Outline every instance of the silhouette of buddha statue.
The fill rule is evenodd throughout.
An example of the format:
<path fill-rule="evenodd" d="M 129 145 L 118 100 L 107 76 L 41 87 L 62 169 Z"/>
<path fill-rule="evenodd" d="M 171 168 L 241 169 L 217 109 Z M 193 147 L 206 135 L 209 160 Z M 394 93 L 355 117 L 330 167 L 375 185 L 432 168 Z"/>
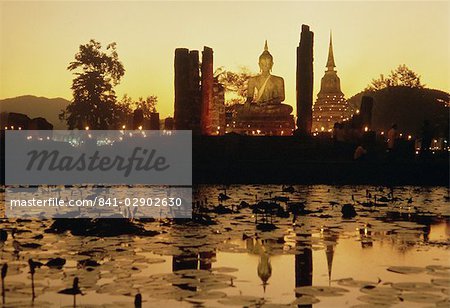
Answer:
<path fill-rule="evenodd" d="M 259 66 L 261 71 L 259 75 L 249 78 L 248 82 L 247 99 L 246 103 L 238 111 L 238 116 L 245 117 L 272 117 L 288 116 L 292 112 L 293 108 L 290 106 L 282 103 L 285 98 L 284 81 L 282 77 L 271 75 L 271 70 L 273 66 L 273 58 L 268 50 L 267 41 L 266 41 L 263 53 L 259 56 Z"/>

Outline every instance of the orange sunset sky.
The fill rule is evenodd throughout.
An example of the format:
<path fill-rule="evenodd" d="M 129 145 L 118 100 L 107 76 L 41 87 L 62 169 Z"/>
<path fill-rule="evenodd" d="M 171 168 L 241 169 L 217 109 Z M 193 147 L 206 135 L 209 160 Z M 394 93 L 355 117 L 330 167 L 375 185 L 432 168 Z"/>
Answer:
<path fill-rule="evenodd" d="M 93 38 L 103 43 L 117 42 L 119 57 L 127 70 L 116 91 L 119 98 L 126 93 L 136 99 L 140 96 L 157 95 L 159 99 L 158 109 L 162 117 L 173 114 L 173 59 L 175 47 L 201 50 L 206 45 L 214 49 L 214 66 L 234 70 L 244 65 L 254 72 L 259 72 L 257 62 L 267 38 L 274 61 L 273 74 L 284 77 L 286 88 L 286 103 L 295 106 L 295 85 L 296 53 L 302 24 L 309 24 L 314 34 L 314 97 L 318 92 L 326 63 L 330 30 L 332 30 L 335 60 L 343 91 L 347 98 L 357 93 L 382 73 L 386 75 L 400 64 L 405 64 L 422 76 L 422 80 L 428 87 L 448 91 L 450 87 L 449 30 L 450 5 L 448 1 L 438 2 L 370 2 L 364 1 L 298 2 L 223 2 L 209 1 L 205 2 L 101 1 L 97 2 L 37 1 L 2 1 L 0 6 L 0 99 L 28 94 L 39 96 L 72 98 L 70 87 L 74 76 L 66 69 L 80 46 Z"/>

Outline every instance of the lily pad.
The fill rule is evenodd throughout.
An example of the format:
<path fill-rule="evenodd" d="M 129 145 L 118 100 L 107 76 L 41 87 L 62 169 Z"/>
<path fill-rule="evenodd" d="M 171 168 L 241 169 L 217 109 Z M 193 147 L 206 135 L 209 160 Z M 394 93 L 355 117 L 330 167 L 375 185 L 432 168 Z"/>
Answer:
<path fill-rule="evenodd" d="M 415 274 L 420 273 L 425 271 L 425 269 L 420 267 L 404 266 L 392 266 L 388 268 L 387 269 L 387 270 L 393 272 L 403 274 Z"/>
<path fill-rule="evenodd" d="M 401 298 L 406 301 L 409 301 L 423 303 L 436 303 L 442 300 L 442 296 L 436 294 L 424 293 L 421 292 L 417 293 L 405 293 L 401 295 Z"/>
<path fill-rule="evenodd" d="M 356 287 L 361 288 L 367 286 L 376 286 L 377 284 L 376 282 L 364 281 L 355 280 L 352 278 L 342 278 L 344 279 L 340 279 L 337 281 L 338 285 L 343 286 L 352 287 Z"/>
<path fill-rule="evenodd" d="M 374 288 L 370 287 L 364 287 L 360 289 L 360 291 L 369 295 L 376 296 L 396 296 L 402 293 L 398 290 L 393 288 L 387 287 L 380 287 L 378 286 Z"/>
<path fill-rule="evenodd" d="M 327 286 L 305 286 L 303 287 L 299 287 L 294 289 L 296 293 L 314 296 L 342 296 L 344 292 L 348 292 L 348 290 L 343 288 Z"/>
<path fill-rule="evenodd" d="M 434 283 L 434 285 L 443 287 L 450 288 L 450 278 L 444 279 L 446 278 L 442 278 L 440 279 L 432 279 L 431 281 L 433 285 Z"/>
<path fill-rule="evenodd" d="M 427 291 L 434 288 L 434 287 L 431 283 L 415 282 L 403 282 L 399 283 L 393 283 L 392 286 L 395 289 L 403 291 L 418 291 L 422 292 Z"/>
<path fill-rule="evenodd" d="M 237 268 L 227 267 L 219 267 L 218 268 L 214 268 L 211 270 L 215 272 L 226 273 L 235 272 L 239 270 Z"/>
<path fill-rule="evenodd" d="M 311 305 L 320 302 L 320 300 L 314 296 L 303 294 L 303 295 L 299 297 L 290 304 L 295 306 L 300 305 Z"/>
<path fill-rule="evenodd" d="M 237 306 L 246 306 L 255 305 L 258 303 L 262 303 L 264 300 L 260 298 L 252 296 L 248 296 L 240 295 L 238 296 L 230 296 L 224 299 L 218 300 L 218 302 L 224 305 Z"/>
<path fill-rule="evenodd" d="M 222 298 L 226 297 L 226 293 L 218 291 L 213 291 L 209 292 L 200 292 L 190 298 L 197 300 L 209 300 Z"/>
<path fill-rule="evenodd" d="M 397 303 L 400 302 L 399 298 L 395 296 L 377 295 L 363 295 L 356 298 L 358 299 L 358 300 L 372 304 L 377 305 L 392 305 Z"/>

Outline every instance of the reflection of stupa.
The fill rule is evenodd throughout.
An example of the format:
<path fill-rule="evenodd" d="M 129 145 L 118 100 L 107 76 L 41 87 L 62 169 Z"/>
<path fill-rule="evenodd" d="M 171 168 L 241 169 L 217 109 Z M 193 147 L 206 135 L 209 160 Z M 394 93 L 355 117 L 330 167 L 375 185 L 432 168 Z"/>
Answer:
<path fill-rule="evenodd" d="M 331 283 L 332 268 L 334 256 L 335 248 L 339 235 L 338 233 L 334 231 L 329 229 L 325 229 L 323 232 L 323 239 L 325 243 L 326 248 L 325 252 L 326 254 L 328 273 L 329 283 Z"/>
<path fill-rule="evenodd" d="M 325 131 L 327 132 L 332 130 L 335 123 L 343 121 L 348 115 L 348 104 L 344 97 L 340 87 L 340 80 L 334 68 L 336 67 L 334 60 L 331 33 L 330 35 L 330 39 L 328 59 L 326 64 L 327 70 L 321 80 L 321 88 L 316 101 L 313 107 L 313 116 L 312 131 Z"/>
<path fill-rule="evenodd" d="M 264 242 L 258 239 L 248 238 L 246 242 L 247 249 L 250 253 L 259 255 L 259 260 L 257 270 L 258 275 L 261 280 L 263 287 L 264 293 L 268 282 L 272 274 L 272 268 L 270 260 L 270 256 L 268 252 Z"/>

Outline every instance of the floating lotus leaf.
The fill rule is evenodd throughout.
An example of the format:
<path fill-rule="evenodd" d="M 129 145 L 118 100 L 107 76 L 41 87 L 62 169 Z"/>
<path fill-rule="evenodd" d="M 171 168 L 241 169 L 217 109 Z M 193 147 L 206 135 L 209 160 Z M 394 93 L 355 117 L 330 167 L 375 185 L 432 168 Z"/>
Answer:
<path fill-rule="evenodd" d="M 199 282 L 197 281 L 199 280 L 192 278 L 175 277 L 167 279 L 166 280 L 166 281 L 175 285 L 191 284 L 195 284 Z"/>
<path fill-rule="evenodd" d="M 96 293 L 102 294 L 121 295 L 129 294 L 131 292 L 130 287 L 130 285 L 125 285 L 114 283 L 109 283 L 111 284 L 106 284 L 96 288 Z"/>
<path fill-rule="evenodd" d="M 449 266 L 437 265 L 430 265 L 426 266 L 426 269 L 429 270 L 429 274 L 436 276 L 441 276 L 446 277 L 450 276 L 450 268 Z"/>
<path fill-rule="evenodd" d="M 210 292 L 199 292 L 193 296 L 192 295 L 191 299 L 200 300 L 209 300 L 223 298 L 227 296 L 226 293 L 218 291 L 212 291 Z"/>
<path fill-rule="evenodd" d="M 356 298 L 358 299 L 358 300 L 372 304 L 377 305 L 392 305 L 397 303 L 401 301 L 400 300 L 397 296 L 377 295 L 363 295 Z"/>
<path fill-rule="evenodd" d="M 104 304 L 100 307 L 105 308 L 127 308 L 132 307 L 132 303 L 133 304 L 130 300 L 130 302 L 123 302 L 115 301 L 111 303 Z"/>
<path fill-rule="evenodd" d="M 441 308 L 446 308 L 450 307 L 450 298 L 447 298 L 443 300 L 435 303 L 436 305 L 436 307 Z"/>
<path fill-rule="evenodd" d="M 423 303 L 436 303 L 442 300 L 442 296 L 435 294 L 425 293 L 419 292 L 417 293 L 403 293 L 400 297 L 405 301 L 409 301 Z"/>
<path fill-rule="evenodd" d="M 443 279 L 433 279 L 431 280 L 432 284 L 437 285 L 435 286 L 440 286 L 448 288 L 450 288 L 450 278 L 444 279 L 446 278 L 441 278 Z"/>
<path fill-rule="evenodd" d="M 3 303 L 2 308 L 27 308 L 31 307 L 42 308 L 53 307 L 55 303 L 51 303 L 44 301 L 35 300 L 31 306 L 31 298 L 30 300 L 12 301 L 7 301 L 4 305 Z"/>
<path fill-rule="evenodd" d="M 237 279 L 237 277 L 232 275 L 219 273 L 220 274 L 209 275 L 211 276 L 199 277 L 202 278 L 202 281 L 229 281 L 233 279 Z"/>
<path fill-rule="evenodd" d="M 364 287 L 359 290 L 362 292 L 370 295 L 377 296 L 375 295 L 384 296 L 395 296 L 401 294 L 401 291 L 398 290 L 393 288 L 387 287 L 382 287 L 378 286 L 374 288 L 371 286 L 367 286 L 369 287 Z"/>
<path fill-rule="evenodd" d="M 9 281 L 6 277 L 5 284 L 5 292 L 15 292 L 15 291 L 24 289 L 31 286 L 31 280 L 29 284 L 22 281 Z"/>
<path fill-rule="evenodd" d="M 189 298 L 195 295 L 195 292 L 176 288 L 174 289 L 168 289 L 167 292 L 162 292 L 164 291 L 158 292 L 151 292 L 150 297 L 159 299 L 163 299 L 170 300 L 168 299 L 178 300 L 182 300 L 186 298 Z"/>
<path fill-rule="evenodd" d="M 289 304 L 284 304 L 270 303 L 266 303 L 262 305 L 259 307 L 264 308 L 281 308 L 290 307 L 294 307 L 293 305 Z"/>
<path fill-rule="evenodd" d="M 218 300 L 218 302 L 224 305 L 235 306 L 246 306 L 255 305 L 258 303 L 263 303 L 264 300 L 260 298 L 252 296 L 248 296 L 240 295 L 238 296 L 230 296 L 223 299 Z"/>
<path fill-rule="evenodd" d="M 212 271 L 217 272 L 224 273 L 235 272 L 239 270 L 237 268 L 227 267 L 216 267 L 218 268 L 213 268 Z"/>
<path fill-rule="evenodd" d="M 397 221 L 399 222 L 395 222 L 395 224 L 403 228 L 412 228 L 417 229 L 426 227 L 427 226 L 423 225 L 413 222 L 401 221 Z"/>
<path fill-rule="evenodd" d="M 450 273 L 448 271 L 434 270 L 432 271 L 428 271 L 427 274 L 432 276 L 439 277 L 449 277 L 450 275 Z"/>
<path fill-rule="evenodd" d="M 393 283 L 392 286 L 395 289 L 405 291 L 429 291 L 430 289 L 434 289 L 434 285 L 430 283 L 418 282 L 402 282 L 400 283 Z"/>
<path fill-rule="evenodd" d="M 389 307 L 392 305 L 384 305 L 376 304 L 372 304 L 366 303 L 368 304 L 359 304 L 350 306 L 350 308 L 376 308 L 385 307 Z"/>
<path fill-rule="evenodd" d="M 204 291 L 212 290 L 217 289 L 222 289 L 230 287 L 230 285 L 229 283 L 219 282 L 206 282 L 204 283 L 188 285 L 191 287 L 197 287 Z"/>
<path fill-rule="evenodd" d="M 420 267 L 404 266 L 392 266 L 388 268 L 387 269 L 387 270 L 393 272 L 403 274 L 415 274 L 420 273 L 425 271 L 425 269 Z"/>
<path fill-rule="evenodd" d="M 297 298 L 292 302 L 289 304 L 297 306 L 298 305 L 311 305 L 319 302 L 321 301 L 317 298 L 311 295 L 301 294 L 303 295 Z"/>
<path fill-rule="evenodd" d="M 384 224 L 380 224 L 374 225 L 372 224 L 370 228 L 367 229 L 374 232 L 378 232 L 391 231 L 398 230 L 399 228 L 399 226 L 393 224 L 387 223 L 382 223 Z"/>
<path fill-rule="evenodd" d="M 211 274 L 211 272 L 206 270 L 198 270 L 190 269 L 187 269 L 183 270 L 179 270 L 174 272 L 174 274 L 178 275 L 182 275 L 190 277 L 192 277 L 207 276 Z"/>
<path fill-rule="evenodd" d="M 365 286 L 376 286 L 377 284 L 376 282 L 364 281 L 355 280 L 352 278 L 345 278 L 343 279 L 339 279 L 337 282 L 340 286 L 355 287 L 361 288 Z"/>
<path fill-rule="evenodd" d="M 77 307 L 88 308 L 103 308 L 103 305 L 88 304 L 84 304 L 79 306 L 77 304 Z M 67 306 L 63 306 L 60 308 L 73 308 L 73 305 L 65 305 Z"/>
<path fill-rule="evenodd" d="M 299 287 L 294 289 L 295 292 L 299 294 L 304 294 L 314 296 L 342 296 L 344 292 L 348 292 L 348 290 L 343 288 L 338 287 L 324 286 L 305 286 L 303 287 Z"/>

